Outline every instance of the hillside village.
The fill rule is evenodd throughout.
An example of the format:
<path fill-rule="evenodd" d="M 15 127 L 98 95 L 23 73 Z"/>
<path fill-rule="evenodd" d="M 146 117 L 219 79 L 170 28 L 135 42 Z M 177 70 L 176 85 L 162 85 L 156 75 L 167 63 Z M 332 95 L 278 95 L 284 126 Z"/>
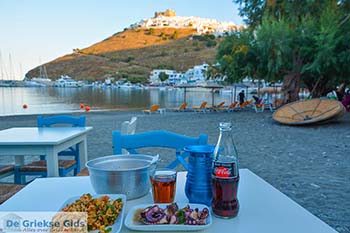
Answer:
<path fill-rule="evenodd" d="M 241 27 L 231 22 L 220 22 L 215 19 L 210 19 L 191 16 L 187 17 L 177 16 L 175 10 L 168 9 L 164 12 L 155 12 L 155 16 L 152 18 L 142 20 L 139 22 L 131 25 L 130 28 L 138 28 L 136 27 L 145 28 L 162 28 L 166 27 L 179 28 L 191 28 L 195 29 L 198 35 L 207 34 L 212 34 L 216 36 L 222 36 L 226 33 L 229 33 L 233 31 L 239 30 Z"/>

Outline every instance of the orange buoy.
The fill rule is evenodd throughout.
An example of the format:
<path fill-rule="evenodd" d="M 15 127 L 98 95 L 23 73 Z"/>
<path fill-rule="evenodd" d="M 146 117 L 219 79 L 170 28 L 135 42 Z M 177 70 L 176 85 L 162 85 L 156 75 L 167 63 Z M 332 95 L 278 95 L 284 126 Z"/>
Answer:
<path fill-rule="evenodd" d="M 28 105 L 27 104 L 23 104 L 22 108 L 23 106 L 23 109 L 27 109 L 28 107 Z"/>
<path fill-rule="evenodd" d="M 85 107 L 85 105 L 81 103 L 80 104 L 80 109 L 84 109 Z"/>
<path fill-rule="evenodd" d="M 90 107 L 89 106 L 85 106 L 85 111 L 88 112 L 90 111 Z"/>

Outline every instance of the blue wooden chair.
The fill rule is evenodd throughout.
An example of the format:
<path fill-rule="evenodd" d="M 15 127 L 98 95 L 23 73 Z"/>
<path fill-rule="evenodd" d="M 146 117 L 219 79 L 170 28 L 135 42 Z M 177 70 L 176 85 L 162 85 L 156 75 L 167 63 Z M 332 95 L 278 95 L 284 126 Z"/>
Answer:
<path fill-rule="evenodd" d="M 114 131 L 112 136 L 113 150 L 114 154 L 121 154 L 123 149 L 127 150 L 131 154 L 137 154 L 137 149 L 151 147 L 159 147 L 166 148 L 175 149 L 175 160 L 170 163 L 166 168 L 175 168 L 179 164 L 183 165 L 187 170 L 188 168 L 185 158 L 188 156 L 188 153 L 183 151 L 183 147 L 190 145 L 196 145 L 207 144 L 208 136 L 202 133 L 198 138 L 190 137 L 178 134 L 169 131 L 159 130 L 129 135 L 123 135 L 118 131 Z"/>
<path fill-rule="evenodd" d="M 58 116 L 54 116 L 43 118 L 45 117 L 39 116 L 38 115 L 37 122 L 38 127 L 45 127 L 60 126 L 81 127 L 85 127 L 86 117 L 83 115 L 79 117 L 75 117 L 66 115 L 62 115 Z M 81 164 L 80 165 L 79 152 L 79 147 L 80 146 L 76 145 L 71 147 L 64 151 L 59 152 L 57 156 L 73 156 L 76 163 L 74 174 L 75 175 L 80 172 Z M 44 160 L 43 156 L 40 160 Z"/>
<path fill-rule="evenodd" d="M 68 160 L 59 159 L 59 176 L 65 176 L 74 169 L 74 175 L 79 174 L 80 170 L 79 145 L 74 145 L 66 150 L 59 152 L 57 156 L 73 157 L 73 159 L 66 159 Z M 64 127 L 62 126 L 79 127 L 85 127 L 85 116 L 76 117 L 64 115 L 59 116 L 46 117 L 38 116 L 37 121 L 38 127 L 52 127 L 57 126 Z M 17 169 L 19 180 L 21 180 L 24 176 L 24 183 L 25 181 L 25 176 L 40 176 L 47 177 L 47 172 L 45 156 L 40 156 L 40 161 L 34 161 L 26 165 L 21 166 Z"/>

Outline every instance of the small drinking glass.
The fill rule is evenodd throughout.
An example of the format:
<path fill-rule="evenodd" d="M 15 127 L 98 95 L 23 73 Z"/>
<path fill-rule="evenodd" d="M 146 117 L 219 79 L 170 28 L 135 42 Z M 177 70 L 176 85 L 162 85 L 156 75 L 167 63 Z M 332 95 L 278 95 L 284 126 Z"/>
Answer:
<path fill-rule="evenodd" d="M 175 170 L 171 169 L 158 169 L 152 174 L 151 174 L 150 178 L 152 186 L 152 191 L 154 203 L 172 203 L 174 200 L 176 188 L 176 181 L 177 173 Z"/>

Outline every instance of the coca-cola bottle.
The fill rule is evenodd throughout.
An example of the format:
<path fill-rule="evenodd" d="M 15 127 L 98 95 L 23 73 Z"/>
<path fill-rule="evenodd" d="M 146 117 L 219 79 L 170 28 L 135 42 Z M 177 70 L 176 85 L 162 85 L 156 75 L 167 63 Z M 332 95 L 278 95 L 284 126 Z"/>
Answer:
<path fill-rule="evenodd" d="M 220 125 L 220 134 L 216 146 L 214 150 L 213 163 L 212 177 L 213 189 L 213 196 L 212 207 L 213 213 L 217 216 L 225 218 L 230 218 L 234 217 L 238 214 L 239 208 L 239 203 L 237 198 L 237 194 L 239 181 L 238 156 L 234 143 L 232 135 L 232 127 L 231 123 L 227 122 L 221 122 Z"/>

